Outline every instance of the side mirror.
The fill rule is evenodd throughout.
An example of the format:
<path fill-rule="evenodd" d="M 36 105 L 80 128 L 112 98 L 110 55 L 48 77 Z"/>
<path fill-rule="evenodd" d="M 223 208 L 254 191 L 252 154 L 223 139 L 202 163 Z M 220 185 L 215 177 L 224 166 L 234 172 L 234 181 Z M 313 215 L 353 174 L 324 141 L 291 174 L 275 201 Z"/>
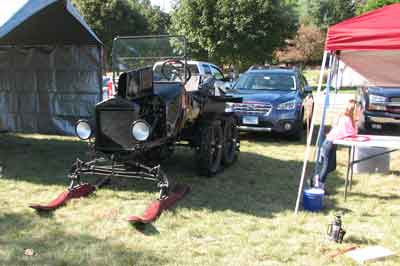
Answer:
<path fill-rule="evenodd" d="M 231 90 L 233 88 L 233 84 L 235 83 L 231 82 L 225 82 L 225 87 L 227 90 Z"/>
<path fill-rule="evenodd" d="M 304 88 L 304 92 L 307 93 L 312 93 L 312 88 L 310 86 L 306 85 Z"/>

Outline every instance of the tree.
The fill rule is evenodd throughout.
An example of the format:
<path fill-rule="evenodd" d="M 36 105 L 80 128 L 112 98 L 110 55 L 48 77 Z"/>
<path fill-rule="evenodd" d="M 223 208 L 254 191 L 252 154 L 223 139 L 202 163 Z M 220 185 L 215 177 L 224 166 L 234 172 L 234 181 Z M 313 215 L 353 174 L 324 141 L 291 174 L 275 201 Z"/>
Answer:
<path fill-rule="evenodd" d="M 317 27 L 312 25 L 301 25 L 299 28 L 294 40 L 288 41 L 288 45 L 286 48 L 277 50 L 275 56 L 278 62 L 283 63 L 298 63 L 307 64 L 319 61 L 321 58 L 323 53 L 325 37 L 323 32 Z"/>
<path fill-rule="evenodd" d="M 357 9 L 357 13 L 359 14 L 370 11 L 375 9 L 380 8 L 384 6 L 396 3 L 400 3 L 400 0 L 367 0 L 359 3 Z"/>
<path fill-rule="evenodd" d="M 161 10 L 159 6 L 152 6 L 150 0 L 142 0 L 141 5 L 141 10 L 142 14 L 146 17 L 148 30 L 150 34 L 167 34 L 170 23 L 170 15 L 162 11 Z"/>
<path fill-rule="evenodd" d="M 354 0 L 300 0 L 300 20 L 302 24 L 309 25 L 311 24 L 325 30 L 331 25 L 338 23 L 346 19 L 353 17 L 355 14 L 356 5 Z"/>
<path fill-rule="evenodd" d="M 296 18 L 293 14 L 293 9 L 282 1 L 270 0 L 182 0 L 178 3 L 176 11 L 172 15 L 171 32 L 183 35 L 187 37 L 191 54 L 199 59 L 205 59 L 227 64 L 232 63 L 236 68 L 241 65 L 244 66 L 255 63 L 263 63 L 267 60 L 271 59 L 273 51 L 278 47 L 284 45 L 284 40 L 291 36 L 296 31 Z"/>
<path fill-rule="evenodd" d="M 104 43 L 107 50 L 111 52 L 112 41 L 116 36 L 139 35 L 159 34 L 166 33 L 169 21 L 169 16 L 158 8 L 153 8 L 149 0 L 144 0 L 140 1 L 136 0 L 73 0 L 75 4 L 82 14 L 87 22 L 90 26 Z"/>
<path fill-rule="evenodd" d="M 112 45 L 112 41 L 115 36 L 122 35 L 144 34 L 147 30 L 146 17 L 142 14 L 141 14 L 137 4 L 132 1 L 122 0 L 74 0 L 75 3 L 89 25 L 104 43 L 106 48 L 111 49 Z"/>

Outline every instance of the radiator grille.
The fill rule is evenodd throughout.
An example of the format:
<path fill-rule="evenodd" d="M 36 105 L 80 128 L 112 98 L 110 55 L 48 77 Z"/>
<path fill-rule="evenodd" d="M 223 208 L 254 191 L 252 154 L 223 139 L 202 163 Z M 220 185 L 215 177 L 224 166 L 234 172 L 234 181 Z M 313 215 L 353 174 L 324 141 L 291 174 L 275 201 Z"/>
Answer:
<path fill-rule="evenodd" d="M 272 105 L 271 104 L 257 103 L 235 103 L 233 106 L 233 111 L 239 113 L 249 115 L 269 115 L 272 109 Z"/>
<path fill-rule="evenodd" d="M 132 137 L 130 128 L 132 124 L 136 119 L 136 112 L 133 110 L 97 110 L 97 114 L 98 132 L 96 139 L 96 145 L 98 149 L 107 150 L 124 150 L 131 149 L 136 142 Z"/>

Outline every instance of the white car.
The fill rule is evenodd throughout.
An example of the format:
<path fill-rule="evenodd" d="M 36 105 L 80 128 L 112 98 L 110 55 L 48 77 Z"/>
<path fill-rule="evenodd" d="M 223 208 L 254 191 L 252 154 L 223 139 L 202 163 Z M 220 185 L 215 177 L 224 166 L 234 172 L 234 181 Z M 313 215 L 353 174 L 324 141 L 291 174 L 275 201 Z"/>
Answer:
<path fill-rule="evenodd" d="M 218 87 L 221 91 L 225 91 L 231 88 L 231 82 L 229 78 L 225 78 L 223 72 L 219 67 L 214 64 L 207 62 L 190 60 L 186 62 L 186 63 L 191 75 L 191 78 L 185 86 L 187 90 L 197 89 L 198 85 L 202 83 L 207 77 L 212 77 L 216 79 L 215 86 Z M 153 67 L 155 79 L 157 80 L 161 80 L 165 78 L 162 72 L 162 67 L 165 61 L 159 61 Z M 179 80 L 182 78 L 178 74 L 176 78 Z M 182 67 L 181 64 L 177 64 L 178 69 Z M 173 73 L 168 73 L 173 76 L 170 78 L 174 79 Z"/>
<path fill-rule="evenodd" d="M 189 70 L 190 70 L 192 76 L 199 76 L 203 77 L 208 76 L 213 76 L 216 80 L 223 81 L 227 81 L 225 78 L 223 73 L 219 67 L 209 62 L 197 61 L 196 61 L 191 60 L 186 62 Z M 161 73 L 161 68 L 164 62 L 165 61 L 160 61 L 155 64 L 153 68 L 154 72 L 159 73 Z"/>

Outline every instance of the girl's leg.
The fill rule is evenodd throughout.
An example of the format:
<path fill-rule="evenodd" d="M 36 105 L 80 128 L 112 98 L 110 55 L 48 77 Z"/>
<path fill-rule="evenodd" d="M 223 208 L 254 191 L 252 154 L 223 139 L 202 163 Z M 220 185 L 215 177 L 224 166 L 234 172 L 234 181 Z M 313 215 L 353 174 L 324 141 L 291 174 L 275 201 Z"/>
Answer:
<path fill-rule="evenodd" d="M 326 178 L 328 173 L 328 162 L 329 158 L 323 157 L 322 158 L 322 162 L 320 170 L 318 177 L 318 182 L 321 183 L 325 183 Z"/>
<path fill-rule="evenodd" d="M 329 166 L 331 160 L 334 159 L 331 155 L 331 151 L 333 148 L 333 143 L 330 141 L 325 141 L 323 146 L 321 155 L 322 159 L 322 163 L 320 172 L 319 177 L 319 182 L 321 183 L 325 183 L 326 178 L 328 174 Z"/>

